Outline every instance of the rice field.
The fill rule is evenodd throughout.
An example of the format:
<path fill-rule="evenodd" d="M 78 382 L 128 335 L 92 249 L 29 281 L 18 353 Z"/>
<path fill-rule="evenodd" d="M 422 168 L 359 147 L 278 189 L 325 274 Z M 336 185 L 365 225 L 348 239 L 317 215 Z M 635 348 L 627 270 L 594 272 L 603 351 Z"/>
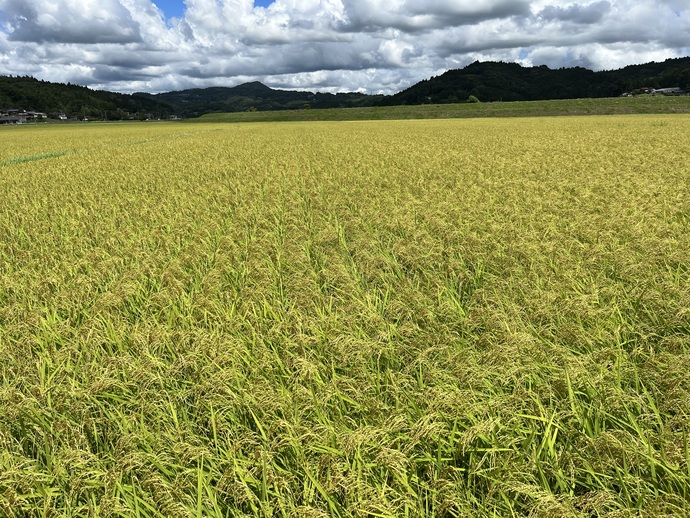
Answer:
<path fill-rule="evenodd" d="M 632 116 L 246 124 L 108 124 L 0 128 L 0 515 L 12 517 L 297 517 L 690 516 L 690 158 L 688 114 Z"/>

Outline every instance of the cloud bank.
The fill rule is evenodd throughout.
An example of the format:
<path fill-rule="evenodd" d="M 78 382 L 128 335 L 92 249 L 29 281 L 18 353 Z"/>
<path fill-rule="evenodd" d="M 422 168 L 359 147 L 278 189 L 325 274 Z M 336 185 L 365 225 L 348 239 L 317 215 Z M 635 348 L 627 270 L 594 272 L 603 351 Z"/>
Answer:
<path fill-rule="evenodd" d="M 690 55 L 690 0 L 605 0 L 574 2 L 555 0 L 277 0 L 267 8 L 254 6 L 253 0 L 187 0 L 184 17 L 168 19 L 152 0 L 0 0 L 0 74 L 31 75 L 45 80 L 74 83 L 121 92 L 144 91 L 157 92 L 209 86 L 230 86 L 257 79 L 273 87 L 329 91 L 363 91 L 369 93 L 394 93 L 422 79 L 480 60 L 517 61 L 524 65 L 583 66 L 597 70 L 617 68 L 630 64 Z"/>

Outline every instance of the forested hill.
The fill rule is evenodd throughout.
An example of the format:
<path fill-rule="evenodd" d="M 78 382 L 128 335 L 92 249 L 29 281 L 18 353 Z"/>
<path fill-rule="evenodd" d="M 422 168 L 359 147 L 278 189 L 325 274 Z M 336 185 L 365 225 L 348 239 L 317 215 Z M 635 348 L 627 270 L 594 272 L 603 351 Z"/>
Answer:
<path fill-rule="evenodd" d="M 64 114 L 71 118 L 84 117 L 113 120 L 154 117 L 159 118 L 166 118 L 173 113 L 171 107 L 153 99 L 125 94 L 94 90 L 82 86 L 41 81 L 31 77 L 16 77 L 0 76 L 0 112 L 14 108 L 45 113 L 49 115 Z"/>
<path fill-rule="evenodd" d="M 544 65 L 535 67 L 524 67 L 515 63 L 491 62 L 475 62 L 462 69 L 451 70 L 437 77 L 422 81 L 403 91 L 378 101 L 380 105 L 391 105 L 465 102 L 471 95 L 482 101 L 515 101 L 561 99 L 615 97 L 639 88 L 648 87 L 652 88 L 679 87 L 686 90 L 690 89 L 690 57 L 667 60 L 663 62 L 629 66 L 618 70 L 595 72 L 581 67 L 556 69 L 551 69 Z"/>
<path fill-rule="evenodd" d="M 372 96 L 359 93 L 341 93 L 337 94 L 323 93 L 314 93 L 306 91 L 292 91 L 273 89 L 259 82 L 251 82 L 232 87 L 214 87 L 199 89 L 191 89 L 152 95 L 143 93 L 136 94 L 148 97 L 172 106 L 177 114 L 187 117 L 194 117 L 213 112 L 227 112 L 280 110 L 291 109 L 318 108 L 361 107 L 371 106 L 384 96 Z"/>
<path fill-rule="evenodd" d="M 614 97 L 643 87 L 656 88 L 678 87 L 690 92 L 690 57 L 625 67 L 619 70 L 596 72 L 583 68 L 550 69 L 546 66 L 524 67 L 514 63 L 490 62 L 474 62 L 463 69 L 451 70 L 439 76 L 422 81 L 403 91 L 390 96 L 343 93 L 335 94 L 273 89 L 259 82 L 252 82 L 233 87 L 216 87 L 178 91 L 158 94 L 140 93 L 130 95 L 94 90 L 76 85 L 51 83 L 28 77 L 0 77 L 0 112 L 12 108 L 43 112 L 49 114 L 64 113 L 71 117 L 88 117 L 113 120 L 129 118 L 166 118 L 170 115 L 196 117 L 207 113 L 305 109 L 310 108 L 345 108 L 384 105 L 405 105 L 466 102 L 471 95 L 482 101 L 511 101 Z"/>

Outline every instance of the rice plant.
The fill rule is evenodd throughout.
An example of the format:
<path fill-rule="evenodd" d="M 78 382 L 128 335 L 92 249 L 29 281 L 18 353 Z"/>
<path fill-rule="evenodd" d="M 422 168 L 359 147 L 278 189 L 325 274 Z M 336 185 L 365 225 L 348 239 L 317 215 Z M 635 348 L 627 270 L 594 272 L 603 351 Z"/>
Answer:
<path fill-rule="evenodd" d="M 4 128 L 0 165 L 0 514 L 12 517 L 85 516 L 291 517 L 632 516 L 690 516 L 690 149 L 681 142 L 690 127 L 688 115 L 317 123 L 110 125 Z"/>

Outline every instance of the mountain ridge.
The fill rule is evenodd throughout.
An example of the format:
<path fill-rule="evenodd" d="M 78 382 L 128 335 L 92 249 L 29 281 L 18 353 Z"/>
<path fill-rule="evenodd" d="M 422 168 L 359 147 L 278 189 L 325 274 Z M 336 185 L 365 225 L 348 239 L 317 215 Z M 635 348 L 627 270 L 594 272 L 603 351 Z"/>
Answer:
<path fill-rule="evenodd" d="M 442 104 L 475 101 L 514 101 L 612 97 L 641 88 L 676 87 L 690 91 L 690 56 L 629 66 L 614 70 L 594 71 L 581 67 L 551 69 L 545 65 L 524 67 L 517 63 L 495 62 L 474 62 L 461 69 L 451 69 L 438 76 L 423 80 L 393 95 L 371 95 L 353 92 L 336 94 L 316 92 L 274 89 L 258 81 L 249 82 L 231 87 L 217 86 L 151 94 L 144 92 L 125 94 L 90 89 L 82 86 L 41 81 L 30 77 L 0 76 L 0 110 L 15 107 L 49 113 L 62 112 L 75 116 L 88 116 L 107 119 L 140 118 L 166 118 L 170 115 L 194 117 L 209 113 L 227 112 L 361 107 L 426 104 Z"/>
<path fill-rule="evenodd" d="M 642 88 L 678 87 L 686 90 L 690 89 L 690 57 L 668 59 L 663 62 L 653 62 L 637 65 L 630 65 L 620 69 L 596 72 L 582 67 L 551 69 L 545 65 L 524 67 L 516 63 L 492 62 L 475 62 L 461 69 L 449 70 L 439 76 L 422 81 L 381 101 L 380 105 L 424 104 L 429 103 L 440 104 L 466 101 L 471 95 L 481 101 L 521 101 L 613 97 Z"/>
<path fill-rule="evenodd" d="M 317 92 L 273 89 L 258 81 L 254 81 L 231 87 L 219 87 L 197 88 L 155 94 L 139 93 L 135 94 L 170 105 L 181 115 L 188 117 L 196 117 L 207 113 L 218 112 L 259 111 L 313 108 L 317 109 L 373 106 L 375 102 L 381 99 L 383 95 L 369 95 L 355 92 L 334 94 Z"/>

